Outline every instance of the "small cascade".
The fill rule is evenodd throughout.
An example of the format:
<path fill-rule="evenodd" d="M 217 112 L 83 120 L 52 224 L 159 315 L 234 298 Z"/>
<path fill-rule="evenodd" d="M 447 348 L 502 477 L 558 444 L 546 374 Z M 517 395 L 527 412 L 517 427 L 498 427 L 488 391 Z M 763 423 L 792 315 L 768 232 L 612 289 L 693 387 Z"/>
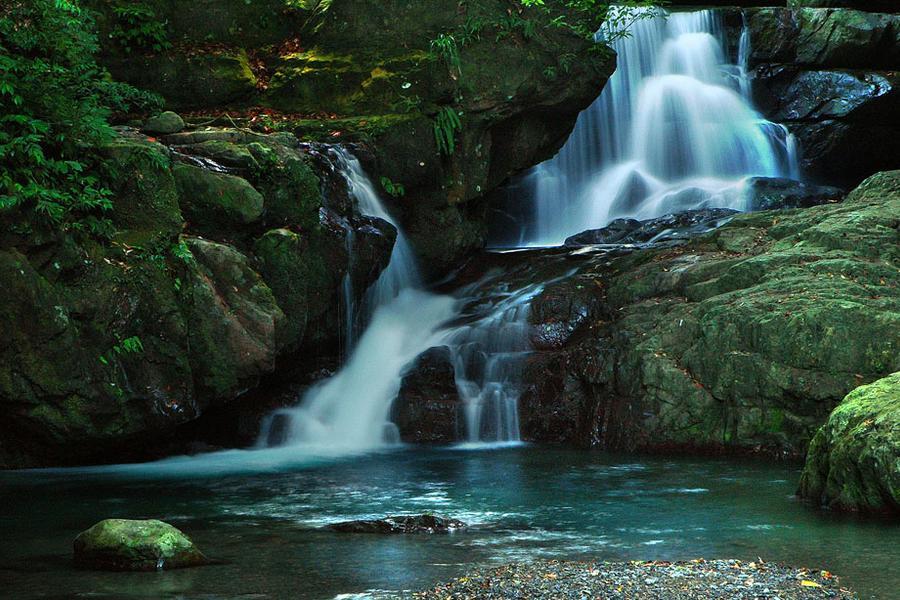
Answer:
<path fill-rule="evenodd" d="M 525 357 L 531 352 L 529 315 L 531 300 L 543 290 L 542 285 L 532 285 L 512 291 L 508 285 L 503 285 L 476 309 L 477 317 L 449 331 L 445 342 L 451 351 L 457 389 L 462 402 L 467 443 L 491 443 L 514 442 L 519 441 L 518 403 L 521 392 L 522 371 Z"/>
<path fill-rule="evenodd" d="M 764 120 L 752 107 L 747 69 L 750 41 L 746 25 L 740 39 L 737 64 L 728 63 L 724 28 L 716 11 L 705 10 L 691 13 L 645 14 L 633 23 L 629 36 L 616 38 L 612 44 L 618 54 L 618 68 L 596 102 L 582 114 L 569 140 L 556 157 L 536 167 L 525 177 L 526 195 L 534 200 L 534 211 L 523 238 L 526 245 L 559 245 L 568 235 L 603 226 L 617 217 L 644 219 L 696 208 L 746 208 L 742 185 L 747 177 L 797 177 L 796 145 L 784 127 Z"/>
<path fill-rule="evenodd" d="M 389 264 L 366 294 L 365 306 L 360 308 L 352 306 L 352 282 L 345 282 L 345 311 L 347 318 L 349 358 L 338 373 L 308 390 L 297 407 L 278 411 L 265 420 L 258 442 L 258 447 L 285 446 L 326 452 L 361 451 L 398 441 L 396 429 L 389 420 L 390 408 L 398 393 L 405 368 L 420 354 L 437 343 L 442 335 L 441 326 L 457 314 L 459 302 L 452 297 L 432 294 L 422 290 L 421 277 L 411 247 L 402 230 L 382 203 L 374 187 L 356 158 L 342 148 L 334 147 L 328 153 L 344 178 L 361 214 L 382 218 L 397 227 L 398 234 Z M 355 322 L 364 331 L 357 341 L 353 336 Z"/>

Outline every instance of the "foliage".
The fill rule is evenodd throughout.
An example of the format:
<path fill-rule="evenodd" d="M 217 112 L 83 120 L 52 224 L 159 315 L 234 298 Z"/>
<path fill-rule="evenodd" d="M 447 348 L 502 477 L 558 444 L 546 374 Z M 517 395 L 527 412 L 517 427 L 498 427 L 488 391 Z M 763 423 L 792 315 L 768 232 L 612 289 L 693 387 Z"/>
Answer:
<path fill-rule="evenodd" d="M 159 52 L 171 47 L 171 43 L 167 39 L 167 24 L 157 19 L 155 11 L 150 7 L 142 3 L 126 0 L 113 7 L 113 13 L 116 18 L 116 23 L 109 35 L 127 54 L 133 51 L 154 52 Z"/>
<path fill-rule="evenodd" d="M 439 151 L 443 154 L 450 155 L 454 153 L 456 145 L 456 133 L 462 129 L 461 121 L 455 109 L 449 106 L 444 106 L 439 111 L 434 121 L 433 127 L 435 137 Z"/>
<path fill-rule="evenodd" d="M 123 340 L 112 347 L 109 352 L 99 357 L 99 361 L 105 365 L 109 365 L 116 356 L 124 354 L 136 354 L 144 352 L 144 346 L 139 336 L 133 336 Z"/>
<path fill-rule="evenodd" d="M 108 123 L 110 109 L 122 112 L 155 105 L 159 99 L 111 81 L 93 58 L 98 48 L 92 22 L 76 3 L 66 0 L 15 0 L 0 7 L 0 161 L 0 215 L 15 210 L 31 211 L 35 223 L 68 230 L 81 230 L 97 235 L 107 235 L 112 228 L 102 214 L 111 207 L 111 194 L 97 175 L 100 160 L 91 149 L 111 139 L 113 133 Z"/>
<path fill-rule="evenodd" d="M 441 33 L 437 38 L 433 39 L 430 43 L 431 52 L 442 59 L 451 68 L 461 73 L 461 62 L 456 38 L 451 34 L 447 34 Z"/>
<path fill-rule="evenodd" d="M 388 177 L 382 176 L 380 182 L 384 190 L 391 196 L 397 198 L 401 197 L 405 195 L 405 188 L 403 184 L 394 182 L 390 179 Z"/>

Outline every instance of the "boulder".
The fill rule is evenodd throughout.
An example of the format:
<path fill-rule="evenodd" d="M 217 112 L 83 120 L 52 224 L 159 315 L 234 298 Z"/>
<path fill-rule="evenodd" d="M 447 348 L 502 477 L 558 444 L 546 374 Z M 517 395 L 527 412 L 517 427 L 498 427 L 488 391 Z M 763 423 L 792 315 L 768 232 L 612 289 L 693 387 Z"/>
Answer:
<path fill-rule="evenodd" d="M 158 115 L 147 120 L 144 124 L 143 131 L 147 133 L 164 135 L 176 133 L 182 131 L 185 126 L 183 119 L 177 113 L 170 111 L 166 111 Z"/>
<path fill-rule="evenodd" d="M 244 178 L 216 172 L 188 164 L 177 164 L 173 171 L 179 194 L 182 210 L 189 223 L 197 232 L 214 234 L 218 231 L 233 231 L 260 220 L 263 215 L 265 207 L 263 196 Z"/>
<path fill-rule="evenodd" d="M 151 571 L 201 566 L 210 562 L 195 546 L 187 536 L 175 527 L 159 520 L 106 519 L 78 535 L 74 541 L 74 561 L 76 566 L 84 569 L 114 571 Z"/>
<path fill-rule="evenodd" d="M 688 239 L 719 226 L 739 212 L 735 210 L 722 208 L 705 208 L 684 211 L 644 221 L 632 219 L 616 219 L 604 228 L 582 232 L 565 240 L 564 245 L 568 247 L 579 247 L 589 245 L 638 244 L 650 242 L 667 242 Z"/>
<path fill-rule="evenodd" d="M 900 371 L 871 384 L 862 386 L 851 392 L 831 414 L 826 424 L 820 429 L 811 442 L 800 482 L 799 495 L 832 508 L 868 512 L 900 512 Z"/>
<path fill-rule="evenodd" d="M 465 523 L 455 519 L 428 514 L 423 515 L 401 516 L 393 516 L 382 519 L 350 521 L 338 523 L 326 527 L 333 531 L 344 533 L 389 534 L 415 534 L 419 533 L 436 534 L 446 534 L 468 527 Z"/>
<path fill-rule="evenodd" d="M 403 378 L 400 391 L 392 409 L 391 419 L 400 432 L 402 441 L 412 443 L 449 444 L 461 439 L 461 403 L 455 380 L 455 373 L 448 347 L 439 347 L 430 349 L 418 357 Z"/>
<path fill-rule="evenodd" d="M 769 178 L 753 177 L 746 182 L 745 192 L 747 196 L 747 206 L 751 211 L 808 208 L 819 205 L 836 203 L 842 201 L 846 195 L 845 191 L 839 188 L 828 186 L 819 186 L 783 178 Z"/>

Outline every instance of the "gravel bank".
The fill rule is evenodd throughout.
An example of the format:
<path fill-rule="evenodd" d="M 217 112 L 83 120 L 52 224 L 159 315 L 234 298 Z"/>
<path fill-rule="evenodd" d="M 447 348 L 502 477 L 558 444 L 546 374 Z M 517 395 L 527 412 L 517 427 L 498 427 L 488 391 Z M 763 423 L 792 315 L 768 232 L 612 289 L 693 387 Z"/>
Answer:
<path fill-rule="evenodd" d="M 448 583 L 439 585 L 431 590 L 415 594 L 415 598 L 423 600 L 498 599 L 610 599 L 662 599 L 669 600 L 692 599 L 777 599 L 782 600 L 836 598 L 847 599 L 858 597 L 848 590 L 841 588 L 837 578 L 826 571 L 789 568 L 759 561 L 745 562 L 734 560 L 696 560 L 688 562 L 638 562 L 620 563 L 551 561 L 507 565 L 499 568 L 481 569 Z"/>

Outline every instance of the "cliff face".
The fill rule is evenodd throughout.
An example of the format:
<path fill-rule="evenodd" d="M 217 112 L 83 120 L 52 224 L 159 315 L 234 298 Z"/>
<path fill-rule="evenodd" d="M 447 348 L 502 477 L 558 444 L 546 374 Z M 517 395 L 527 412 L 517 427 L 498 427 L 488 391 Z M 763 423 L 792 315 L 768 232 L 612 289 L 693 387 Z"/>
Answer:
<path fill-rule="evenodd" d="M 765 8 L 746 11 L 752 47 L 750 64 L 755 102 L 769 120 L 787 125 L 796 136 L 802 150 L 802 165 L 807 175 L 821 182 L 850 188 L 876 171 L 900 168 L 900 81 L 896 72 L 900 69 L 900 14 L 876 13 L 850 9 L 814 8 Z M 872 10 L 871 3 L 796 3 L 795 6 L 822 6 L 865 5 Z"/>

